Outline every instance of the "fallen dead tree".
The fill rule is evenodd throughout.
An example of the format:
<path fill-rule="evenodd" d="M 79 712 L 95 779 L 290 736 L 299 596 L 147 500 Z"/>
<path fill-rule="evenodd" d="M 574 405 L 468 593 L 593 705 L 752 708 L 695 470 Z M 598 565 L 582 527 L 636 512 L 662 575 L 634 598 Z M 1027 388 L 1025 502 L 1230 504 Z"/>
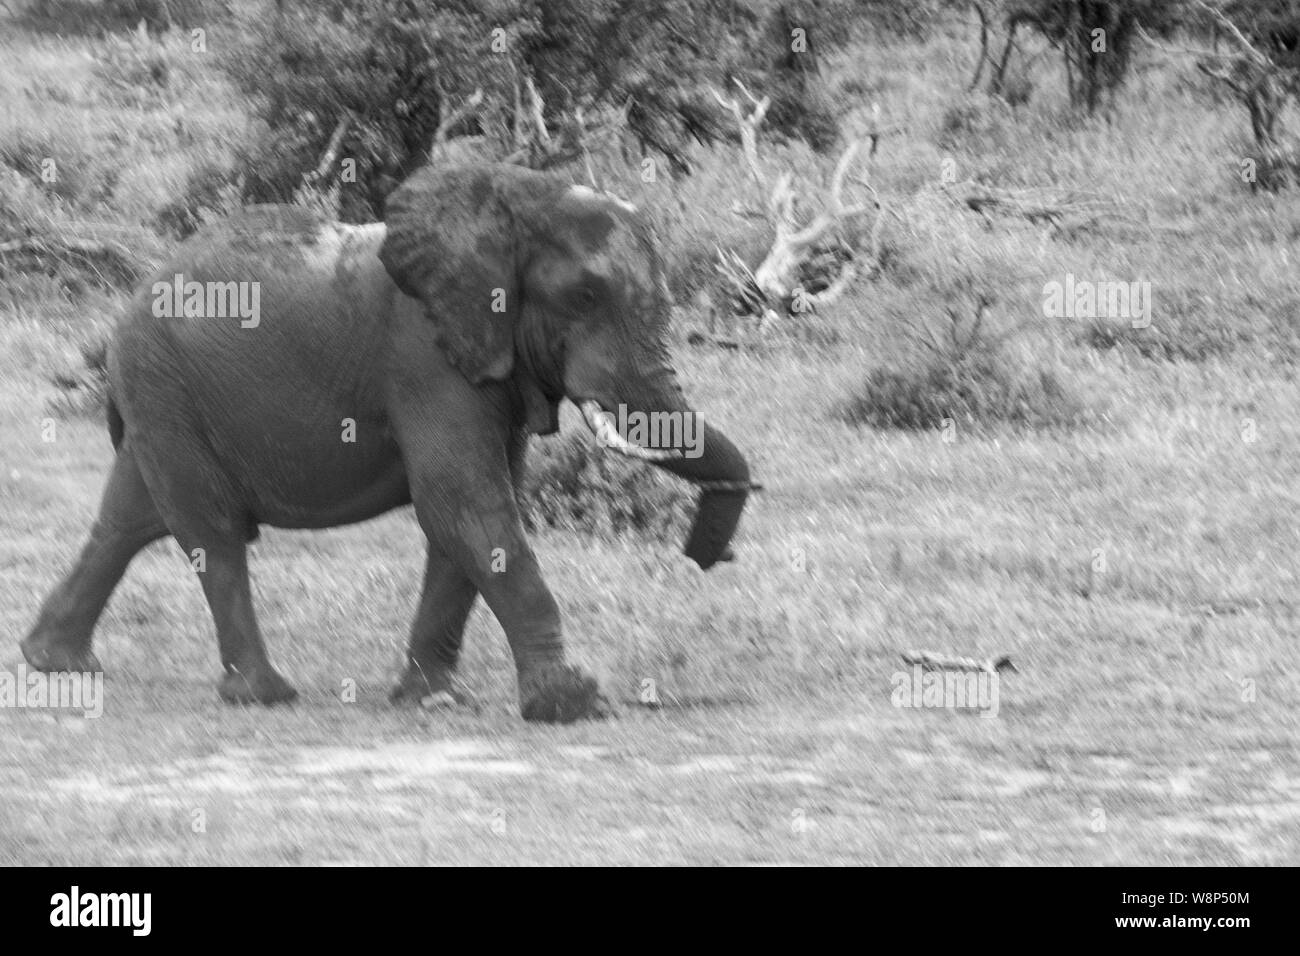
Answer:
<path fill-rule="evenodd" d="M 869 201 L 855 203 L 846 200 L 844 190 L 846 178 L 867 141 L 865 137 L 851 141 L 839 158 L 818 212 L 810 219 L 801 224 L 795 210 L 798 196 L 793 186 L 793 173 L 787 172 L 781 176 L 771 194 L 769 208 L 774 228 L 774 240 L 764 259 L 753 272 L 753 281 L 765 298 L 788 304 L 787 311 L 812 311 L 838 298 L 859 273 L 863 265 L 872 266 L 878 260 L 880 227 L 883 220 L 883 207 L 874 188 L 862 176 L 855 180 L 867 189 L 871 196 Z M 865 256 L 851 243 L 846 228 L 855 220 L 873 209 L 877 214 L 870 233 Z M 872 136 L 869 157 L 874 155 L 875 140 Z"/>
<path fill-rule="evenodd" d="M 879 126 L 879 107 L 875 107 L 869 130 L 851 139 L 839 156 L 830 179 L 819 187 L 822 197 L 812 217 L 800 215 L 801 189 L 796 187 L 793 171 L 784 171 L 771 186 L 764 214 L 772 226 L 773 241 L 758 265 L 752 268 L 733 251 L 719 248 L 717 268 L 736 314 L 760 316 L 760 332 L 781 315 L 813 311 L 837 299 L 856 278 L 878 264 L 880 232 L 885 210 L 878 194 L 863 171 L 851 179 L 865 190 L 868 198 L 855 200 L 846 196 L 850 175 L 858 165 L 868 166 L 876 153 L 880 138 L 888 132 Z M 716 101 L 731 111 L 740 129 L 742 147 L 752 178 L 761 189 L 768 189 L 769 180 L 758 157 L 757 132 L 770 102 L 767 97 L 759 98 L 737 82 L 737 86 L 750 104 L 747 112 L 738 99 L 713 91 Z M 857 221 L 872 211 L 876 215 L 864 245 L 857 242 Z"/>
<path fill-rule="evenodd" d="M 11 273 L 42 273 L 50 275 L 64 275 L 70 272 L 88 276 L 97 284 L 107 289 L 131 287 L 145 271 L 137 257 L 124 246 L 114 241 L 53 234 L 39 236 L 27 236 L 0 242 L 0 275 Z"/>
<path fill-rule="evenodd" d="M 980 214 L 990 221 L 997 219 L 1019 219 L 1037 226 L 1045 226 L 1057 234 L 1073 234 L 1092 226 L 1101 220 L 1111 218 L 1128 218 L 1117 201 L 1074 190 L 1051 188 L 1007 189 L 969 181 L 940 186 L 941 194 L 961 208 Z"/>

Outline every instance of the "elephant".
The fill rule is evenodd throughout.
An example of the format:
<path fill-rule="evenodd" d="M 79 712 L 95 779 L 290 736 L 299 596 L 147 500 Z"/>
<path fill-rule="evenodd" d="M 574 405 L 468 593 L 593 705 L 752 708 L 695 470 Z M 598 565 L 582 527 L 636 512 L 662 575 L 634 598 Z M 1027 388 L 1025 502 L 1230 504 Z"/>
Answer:
<path fill-rule="evenodd" d="M 703 569 L 732 558 L 730 544 L 754 483 L 746 459 L 720 430 L 696 414 L 685 399 L 666 345 L 672 299 L 651 228 L 643 214 L 626 201 L 553 174 L 502 164 L 423 168 L 389 194 L 382 222 L 350 226 L 295 205 L 250 206 L 197 232 L 133 295 L 108 345 L 109 433 L 116 453 L 97 517 L 74 567 L 47 598 L 21 647 L 28 664 L 44 671 L 99 671 L 91 640 L 96 621 L 135 553 L 155 540 L 173 536 L 198 574 L 214 622 L 223 669 L 218 692 L 227 703 L 268 705 L 292 702 L 297 693 L 269 662 L 251 599 L 246 550 L 260 528 L 315 529 L 355 523 L 410 503 L 428 544 L 423 584 L 411 630 L 405 670 L 389 697 L 394 701 L 464 700 L 454 678 L 467 616 L 480 594 L 501 625 L 512 652 L 523 719 L 563 723 L 608 715 L 611 706 L 592 675 L 566 658 L 558 608 L 523 530 L 516 494 L 530 436 L 556 433 L 560 400 L 575 403 L 603 446 L 647 461 L 700 487 L 699 500 L 684 552 Z M 700 424 L 699 454 L 627 440 L 613 424 L 619 411 L 679 413 Z"/>

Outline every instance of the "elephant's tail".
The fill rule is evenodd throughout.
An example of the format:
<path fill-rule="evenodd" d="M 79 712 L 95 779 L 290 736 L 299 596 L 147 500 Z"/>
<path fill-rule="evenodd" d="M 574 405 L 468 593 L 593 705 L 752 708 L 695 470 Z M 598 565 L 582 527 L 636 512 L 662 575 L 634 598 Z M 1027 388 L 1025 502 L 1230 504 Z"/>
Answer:
<path fill-rule="evenodd" d="M 115 451 L 119 448 L 124 436 L 124 421 L 118 407 L 110 394 L 107 403 L 107 419 L 110 437 Z"/>

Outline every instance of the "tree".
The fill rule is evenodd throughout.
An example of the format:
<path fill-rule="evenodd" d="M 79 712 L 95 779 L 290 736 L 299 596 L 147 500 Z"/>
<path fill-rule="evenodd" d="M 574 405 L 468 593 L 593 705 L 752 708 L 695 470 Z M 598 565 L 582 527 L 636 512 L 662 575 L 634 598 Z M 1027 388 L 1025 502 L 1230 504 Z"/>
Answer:
<path fill-rule="evenodd" d="M 991 63 L 987 89 L 995 95 L 1002 95 L 1008 67 L 1015 49 L 1017 31 L 1026 26 L 1038 32 L 1062 53 L 1071 105 L 1091 114 L 1111 101 L 1128 77 L 1139 27 L 1160 35 L 1167 35 L 1186 19 L 1187 0 L 970 0 L 981 21 L 981 55 L 972 87 L 980 82 L 985 67 Z M 994 55 L 988 46 L 993 25 L 1000 22 L 1007 34 L 1000 54 Z"/>
<path fill-rule="evenodd" d="M 341 216 L 354 221 L 379 217 L 387 192 L 427 160 L 435 139 L 477 134 L 486 156 L 540 166 L 558 165 L 579 155 L 594 118 L 619 119 L 643 151 L 662 155 L 675 172 L 689 172 L 688 143 L 708 143 L 730 131 L 728 121 L 706 93 L 709 87 L 735 75 L 759 75 L 808 104 L 805 60 L 788 70 L 789 22 L 800 20 L 808 31 L 827 21 L 826 11 L 842 0 L 458 0 L 281 0 L 243 12 L 242 37 L 222 61 L 239 88 L 252 98 L 265 128 L 244 151 L 239 166 L 246 200 L 287 201 L 307 178 L 324 189 L 349 176 L 341 195 Z M 794 111 L 794 133 L 813 139 L 807 118 Z M 821 116 L 820 136 L 834 138 L 835 119 Z"/>
<path fill-rule="evenodd" d="M 462 2 L 419 3 L 414 0 L 327 0 L 317 3 L 281 1 L 271 11 L 264 7 L 247 10 L 240 29 L 244 41 L 231 47 L 222 62 L 240 89 L 250 96 L 265 127 L 240 158 L 246 200 L 283 201 L 291 198 L 307 173 L 330 160 L 320 179 L 356 184 L 342 191 L 342 215 L 349 220 L 376 219 L 388 192 L 425 161 L 440 123 L 478 88 L 488 91 L 490 107 L 500 112 L 510 102 L 520 75 L 519 43 L 538 28 L 525 1 L 503 0 L 489 4 Z M 480 130 L 486 121 L 466 119 L 466 123 Z"/>
<path fill-rule="evenodd" d="M 1300 182 L 1300 145 L 1284 129 L 1283 115 L 1300 90 L 1300 3 L 1293 0 L 1253 0 L 1248 4 L 1238 0 L 1213 6 L 1203 0 L 1192 1 L 1211 26 L 1215 37 L 1215 49 L 1198 52 L 1197 69 L 1227 87 L 1246 107 L 1250 119 L 1255 155 L 1244 159 L 1242 174 L 1253 190 L 1277 191 Z"/>

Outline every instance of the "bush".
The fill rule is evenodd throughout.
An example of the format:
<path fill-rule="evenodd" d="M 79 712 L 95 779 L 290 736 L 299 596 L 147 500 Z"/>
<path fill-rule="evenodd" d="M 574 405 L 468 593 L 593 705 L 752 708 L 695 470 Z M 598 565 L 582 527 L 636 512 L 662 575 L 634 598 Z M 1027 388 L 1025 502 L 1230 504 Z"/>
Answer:
<path fill-rule="evenodd" d="M 952 0 L 909 0 L 905 4 L 894 0 L 857 0 L 858 11 L 874 31 L 890 37 L 921 39 L 928 37 L 936 26 L 943 22 L 944 7 L 953 5 Z"/>
<path fill-rule="evenodd" d="M 228 0 L 97 0 L 37 0 L 27 7 L 21 17 L 24 26 L 35 31 L 65 35 L 96 36 L 106 33 L 135 29 L 142 21 L 150 32 L 159 33 L 175 27 L 207 26 L 228 14 L 230 7 Z"/>
<path fill-rule="evenodd" d="M 587 436 L 581 434 L 534 442 L 518 497 L 527 529 L 550 528 L 563 529 L 601 537 L 617 537 L 629 531 L 647 533 L 659 540 L 673 540 L 683 534 L 689 523 L 690 506 L 687 487 L 645 463 L 630 461 L 594 448 Z"/>
<path fill-rule="evenodd" d="M 1007 346 L 1007 336 L 993 336 L 983 331 L 978 316 L 971 328 L 963 330 L 955 318 L 947 341 L 926 341 L 924 353 L 896 367 L 873 368 L 860 390 L 843 406 L 842 415 L 851 424 L 911 430 L 940 429 L 948 418 L 957 424 L 974 427 L 1005 424 L 1036 428 L 1071 427 L 1082 423 L 1092 415 L 1067 382 L 1063 370 L 1017 356 Z"/>
<path fill-rule="evenodd" d="M 945 110 L 940 121 L 938 136 L 938 144 L 945 149 L 962 149 L 971 154 L 983 157 L 989 154 L 1004 152 L 1014 146 L 1019 137 L 1015 130 L 1015 117 L 1009 104 L 1003 98 L 982 93 L 970 93 L 959 99 Z"/>
<path fill-rule="evenodd" d="M 219 217 L 235 210 L 239 204 L 240 186 L 233 172 L 221 164 L 205 161 L 190 171 L 181 196 L 161 206 L 154 219 L 154 227 L 159 231 L 179 239 L 187 238 L 209 219 Z"/>
<path fill-rule="evenodd" d="M 265 129 L 239 162 L 249 201 L 290 201 L 305 174 L 317 166 L 336 130 L 343 130 L 338 156 L 354 162 L 355 177 L 342 191 L 343 219 L 378 219 L 387 193 L 425 162 L 440 122 L 479 89 L 484 95 L 478 107 L 446 131 L 449 137 L 482 136 L 486 154 L 547 168 L 579 159 L 577 114 L 588 121 L 626 108 L 627 131 L 642 153 L 662 157 L 673 173 L 691 172 L 691 142 L 710 144 L 732 131 L 733 121 L 706 93 L 709 86 L 725 87 L 729 77 L 751 76 L 755 88 L 775 100 L 765 129 L 804 139 L 819 150 L 831 149 L 839 133 L 835 113 L 821 89 L 812 52 L 794 54 L 784 17 L 815 28 L 841 0 L 808 0 L 795 11 L 775 0 L 499 0 L 486 8 L 468 0 L 426 5 L 400 0 L 335 0 L 317 5 L 255 5 L 239 28 L 248 41 L 223 47 L 220 61 L 239 89 L 253 99 Z M 517 140 L 534 127 L 525 81 L 535 84 L 554 151 L 538 153 Z"/>
<path fill-rule="evenodd" d="M 99 81 L 102 93 L 113 102 L 130 106 L 156 106 L 164 100 L 172 80 L 172 68 L 167 51 L 162 44 L 139 32 L 132 32 L 124 35 L 109 35 L 96 52 L 95 75 Z"/>
<path fill-rule="evenodd" d="M 764 131 L 781 137 L 803 139 L 815 152 L 828 153 L 834 149 L 840 137 L 839 121 L 832 106 L 825 95 L 817 91 L 817 87 L 809 84 L 801 87 L 779 87 L 771 92 L 772 103 L 765 118 Z"/>
<path fill-rule="evenodd" d="M 1176 325 L 1156 324 L 1146 328 L 1134 329 L 1129 321 L 1104 318 L 1088 320 L 1081 337 L 1084 343 L 1100 351 L 1122 348 L 1131 350 L 1146 358 L 1154 360 L 1202 362 L 1229 354 L 1239 346 L 1253 338 L 1250 330 L 1217 323 L 1182 322 Z"/>
<path fill-rule="evenodd" d="M 40 191 L 82 208 L 89 208 L 110 199 L 120 176 L 120 170 L 115 164 L 89 150 L 71 133 L 57 129 L 35 129 L 20 127 L 0 140 L 0 165 L 20 174 Z"/>
<path fill-rule="evenodd" d="M 16 298 L 20 289 L 38 299 L 36 289 L 55 290 L 70 301 L 89 292 L 129 289 L 138 281 L 152 247 L 146 230 L 106 229 L 69 216 L 68 205 L 60 197 L 12 170 L 0 167 L 0 242 L 6 245 L 0 253 L 0 279 Z"/>
<path fill-rule="evenodd" d="M 1062 54 L 1071 106 L 1091 114 L 1113 102 L 1116 93 L 1130 77 L 1139 28 L 1161 35 L 1168 35 L 1182 23 L 1188 6 L 1187 0 L 1004 0 L 995 16 L 1009 32 L 1026 25 L 1048 40 Z M 990 82 L 995 90 L 1001 86 L 1002 77 L 995 73 Z"/>
<path fill-rule="evenodd" d="M 1237 138 L 1228 155 L 1250 159 L 1252 166 L 1244 169 L 1239 159 L 1231 168 L 1231 175 L 1238 185 L 1244 180 L 1252 191 L 1278 192 L 1290 189 L 1300 183 L 1300 143 L 1289 132 L 1269 146 L 1262 146 L 1252 140 Z"/>
<path fill-rule="evenodd" d="M 107 362 L 108 339 L 101 335 L 79 342 L 78 347 L 83 366 L 70 371 L 55 372 L 51 377 L 51 381 L 61 392 L 50 401 L 50 411 L 63 416 L 85 418 L 102 415 L 107 404 L 109 389 Z"/>
<path fill-rule="evenodd" d="M 248 40 L 221 48 L 219 62 L 240 90 L 251 98 L 265 127 L 238 159 L 248 202 L 289 202 L 306 174 L 317 166 L 342 118 L 350 118 L 338 156 L 355 162 L 355 182 L 343 189 L 344 219 L 369 220 L 380 218 L 387 193 L 425 162 L 443 112 L 460 104 L 480 86 L 491 105 L 508 103 L 518 55 L 493 51 L 496 28 L 505 30 L 507 51 L 515 51 L 530 23 L 514 1 L 502 4 L 500 10 L 476 11 L 471 4 L 418 5 L 399 0 L 339 0 L 321 5 L 258 5 L 241 12 L 240 32 Z"/>

